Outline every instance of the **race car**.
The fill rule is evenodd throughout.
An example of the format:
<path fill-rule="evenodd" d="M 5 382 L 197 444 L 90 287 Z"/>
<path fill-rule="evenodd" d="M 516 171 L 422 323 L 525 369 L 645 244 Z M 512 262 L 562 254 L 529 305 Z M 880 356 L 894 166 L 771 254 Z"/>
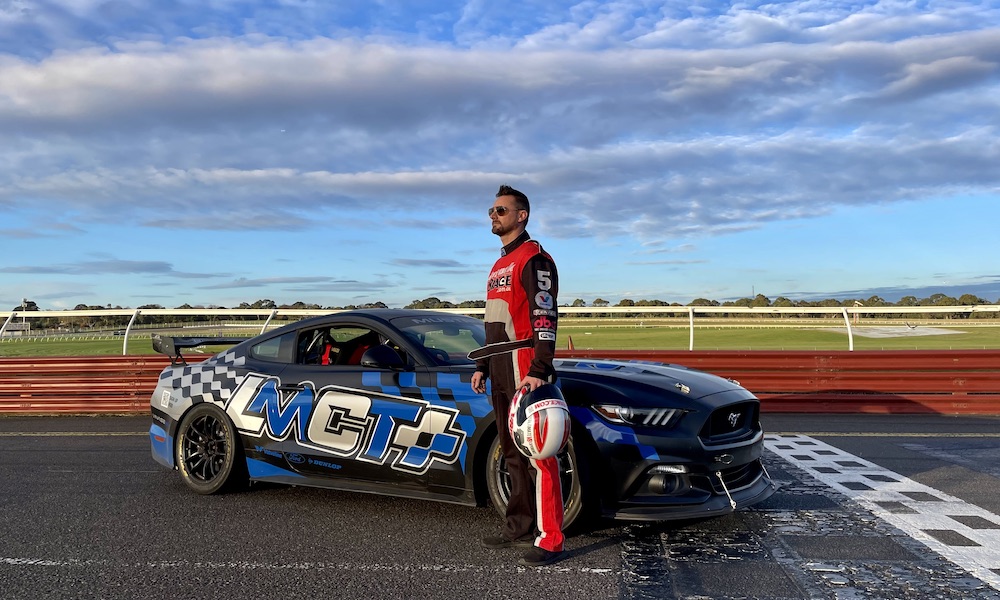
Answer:
<path fill-rule="evenodd" d="M 488 394 L 475 394 L 470 385 L 475 363 L 467 355 L 485 344 L 484 323 L 475 317 L 423 310 L 375 309 L 340 312 L 301 320 L 247 340 L 153 336 L 154 349 L 171 357 L 171 365 L 163 370 L 150 401 L 152 457 L 161 465 L 176 470 L 194 492 L 209 494 L 246 487 L 253 481 L 340 489 L 483 506 L 490 503 L 503 515 L 511 489 Z M 735 382 L 681 366 L 646 362 L 556 359 L 557 383 L 570 407 L 572 436 L 560 456 L 566 529 L 600 516 L 624 520 L 653 521 L 698 518 L 725 514 L 767 499 L 775 489 L 761 461 L 763 434 L 759 421 L 759 399 Z M 204 346 L 227 348 L 199 362 L 187 362 L 183 350 Z"/>

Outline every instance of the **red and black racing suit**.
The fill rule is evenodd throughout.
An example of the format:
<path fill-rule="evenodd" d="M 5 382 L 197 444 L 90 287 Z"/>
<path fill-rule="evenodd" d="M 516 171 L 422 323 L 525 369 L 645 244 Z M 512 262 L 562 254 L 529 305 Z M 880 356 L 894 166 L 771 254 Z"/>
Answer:
<path fill-rule="evenodd" d="M 502 449 L 509 471 L 512 487 L 502 536 L 514 540 L 534 535 L 536 526 L 539 534 L 535 539 L 535 545 L 549 551 L 561 551 L 563 547 L 563 505 L 557 457 L 529 462 L 537 472 L 537 480 L 533 487 L 528 459 L 517 450 L 507 428 L 508 409 L 517 384 L 527 375 L 554 382 L 555 373 L 552 363 L 556 341 L 558 277 L 554 260 L 524 231 L 517 239 L 505 246 L 488 279 L 485 319 L 486 344 L 532 338 L 532 347 L 492 356 L 477 362 L 477 369 L 491 379 L 491 397 Z"/>

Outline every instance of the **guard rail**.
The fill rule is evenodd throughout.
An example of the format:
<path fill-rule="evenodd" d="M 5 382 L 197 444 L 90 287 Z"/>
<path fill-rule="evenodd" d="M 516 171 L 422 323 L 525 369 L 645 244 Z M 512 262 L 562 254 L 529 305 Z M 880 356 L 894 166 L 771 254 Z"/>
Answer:
<path fill-rule="evenodd" d="M 608 358 L 673 363 L 713 373 L 739 382 L 762 399 L 762 412 L 859 413 L 927 413 L 981 415 L 1000 415 L 1000 350 L 870 351 L 673 351 L 644 350 L 558 350 L 557 358 Z M 145 413 L 160 371 L 170 362 L 162 355 L 0 358 L 0 414 L 83 413 Z"/>
<path fill-rule="evenodd" d="M 916 413 L 1000 415 L 1000 350 L 796 351 L 647 351 L 572 350 L 558 352 L 558 356 L 582 358 L 611 358 L 680 364 L 737 381 L 762 400 L 762 412 L 857 413 Z"/>

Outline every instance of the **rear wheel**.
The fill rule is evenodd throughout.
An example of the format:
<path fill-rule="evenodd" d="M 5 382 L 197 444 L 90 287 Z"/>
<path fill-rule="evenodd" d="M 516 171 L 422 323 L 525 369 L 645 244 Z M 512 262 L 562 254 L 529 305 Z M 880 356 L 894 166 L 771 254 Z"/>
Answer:
<path fill-rule="evenodd" d="M 199 494 L 210 494 L 245 487 L 248 481 L 245 457 L 233 424 L 222 410 L 213 404 L 201 403 L 189 411 L 182 421 L 176 438 L 175 447 L 178 468 L 185 484 Z"/>
<path fill-rule="evenodd" d="M 586 471 L 586 463 L 584 452 L 578 452 L 571 436 L 563 451 L 557 455 L 560 466 L 560 477 L 564 508 L 563 530 L 568 530 L 582 526 L 586 521 L 592 508 L 586 482 L 590 481 Z M 491 502 L 500 515 L 505 515 L 511 489 L 511 482 L 505 459 L 500 446 L 499 438 L 495 438 L 490 448 L 486 463 L 487 486 Z"/>

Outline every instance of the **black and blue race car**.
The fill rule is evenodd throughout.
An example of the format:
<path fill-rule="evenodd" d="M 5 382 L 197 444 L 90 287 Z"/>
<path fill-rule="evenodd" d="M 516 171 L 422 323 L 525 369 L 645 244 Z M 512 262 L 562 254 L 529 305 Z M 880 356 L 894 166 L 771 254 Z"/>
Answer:
<path fill-rule="evenodd" d="M 249 339 L 154 337 L 153 348 L 172 357 L 151 398 L 151 448 L 155 461 L 177 471 L 193 491 L 206 494 L 246 487 L 250 482 L 271 482 L 367 492 L 474 505 L 492 504 L 503 514 L 509 494 L 509 482 L 488 395 L 474 393 L 469 385 L 475 366 L 466 356 L 485 342 L 483 321 L 469 316 L 422 310 L 377 309 L 340 312 L 302 320 Z M 758 398 L 735 382 L 677 365 L 605 360 L 556 359 L 557 382 L 571 408 L 571 439 L 561 456 L 566 528 L 597 515 L 626 520 L 664 520 L 698 518 L 725 514 L 767 499 L 775 490 L 761 462 L 763 443 Z M 227 345 L 226 349 L 200 362 L 186 362 L 184 349 Z"/>

